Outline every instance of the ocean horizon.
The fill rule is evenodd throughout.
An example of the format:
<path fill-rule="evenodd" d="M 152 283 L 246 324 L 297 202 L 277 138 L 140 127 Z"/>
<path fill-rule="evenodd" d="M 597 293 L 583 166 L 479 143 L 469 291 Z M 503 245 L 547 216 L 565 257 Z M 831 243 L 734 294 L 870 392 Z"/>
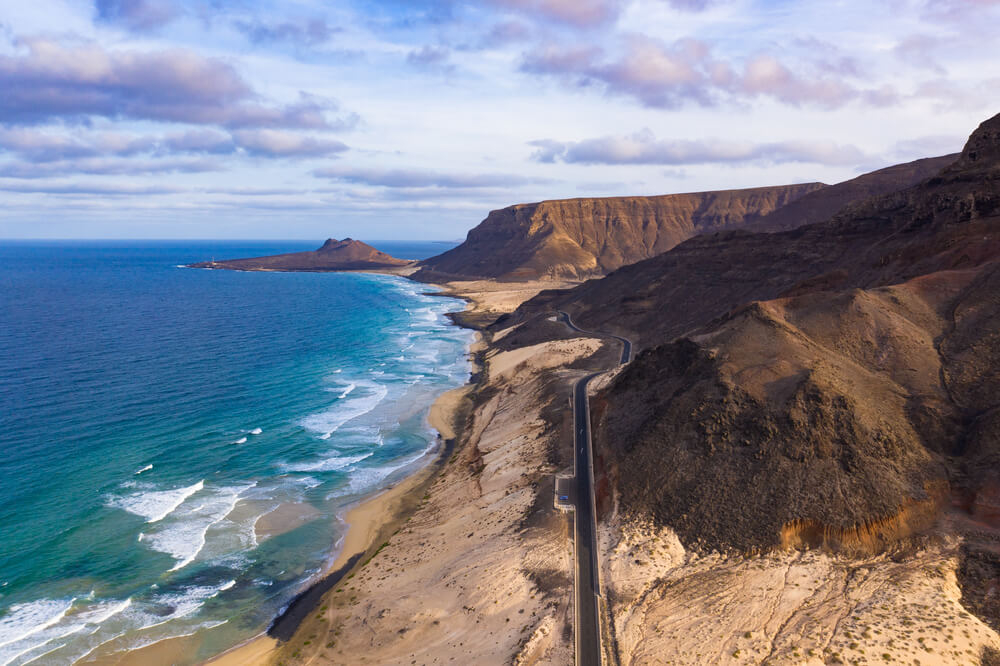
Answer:
<path fill-rule="evenodd" d="M 0 665 L 72 664 L 195 633 L 202 639 L 190 662 L 202 660 L 262 631 L 294 594 L 328 567 L 346 530 L 340 517 L 348 507 L 398 481 L 429 461 L 439 442 L 426 419 L 436 396 L 469 381 L 472 332 L 453 325 L 444 313 L 463 309 L 462 301 L 429 294 L 438 288 L 396 276 L 360 273 L 269 273 L 183 269 L 192 262 L 314 249 L 316 241 L 14 241 L 0 241 L 0 476 Z M 457 243 L 382 241 L 375 246 L 397 257 L 422 260 Z"/>

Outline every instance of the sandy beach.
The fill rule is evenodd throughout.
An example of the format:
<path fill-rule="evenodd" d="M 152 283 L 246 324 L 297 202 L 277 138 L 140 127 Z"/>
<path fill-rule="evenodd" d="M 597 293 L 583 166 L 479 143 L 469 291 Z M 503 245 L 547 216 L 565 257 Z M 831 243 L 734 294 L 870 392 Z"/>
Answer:
<path fill-rule="evenodd" d="M 413 474 L 391 487 L 349 509 L 342 518 L 347 527 L 339 553 L 329 566 L 325 575 L 341 569 L 360 554 L 360 566 L 348 568 L 345 578 L 358 568 L 401 526 L 418 505 L 429 483 L 439 470 L 447 449 L 443 441 L 453 438 L 460 427 L 457 422 L 465 409 L 472 386 L 468 385 L 443 393 L 433 404 L 428 417 L 431 426 L 441 434 L 443 440 L 434 460 Z M 196 652 L 199 646 L 197 636 L 187 636 L 163 641 L 93 663 L 124 666 L 137 666 L 172 663 L 180 657 Z M 279 652 L 279 641 L 263 633 L 258 636 L 206 662 L 217 666 L 262 666 L 273 663 Z M 298 515 L 293 505 L 283 509 L 279 508 L 275 513 L 287 512 L 285 516 L 272 516 L 277 522 L 286 517 L 285 529 L 290 529 Z M 286 522 L 288 515 L 292 517 L 293 523 Z"/>
<path fill-rule="evenodd" d="M 343 568 L 351 558 L 361 553 L 362 564 L 390 536 L 395 532 L 419 503 L 422 492 L 436 473 L 447 449 L 443 444 L 434 461 L 397 484 L 353 507 L 346 512 L 343 518 L 347 528 L 340 551 L 328 569 L 328 573 Z M 443 393 L 432 405 L 428 418 L 431 426 L 441 434 L 442 440 L 453 439 L 460 426 L 457 422 L 460 418 L 473 386 L 467 385 Z M 212 659 L 206 663 L 221 666 L 262 666 L 273 662 L 279 651 L 279 641 L 265 634 L 261 635 Z M 151 663 L 143 660 L 152 657 L 140 650 L 130 654 L 138 660 L 119 662 L 125 664 Z M 356 568 L 349 569 L 345 577 L 349 576 Z"/>

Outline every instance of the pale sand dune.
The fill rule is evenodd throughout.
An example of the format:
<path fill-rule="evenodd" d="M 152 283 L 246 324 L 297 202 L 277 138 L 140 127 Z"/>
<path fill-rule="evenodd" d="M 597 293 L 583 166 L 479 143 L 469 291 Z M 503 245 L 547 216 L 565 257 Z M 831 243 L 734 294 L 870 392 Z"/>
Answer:
<path fill-rule="evenodd" d="M 561 289 L 576 286 L 579 282 L 571 281 L 546 281 L 500 282 L 492 280 L 477 280 L 473 281 L 454 281 L 443 284 L 445 294 L 454 295 L 469 300 L 476 312 L 489 313 L 506 313 L 514 311 L 519 305 L 533 297 L 545 289 Z"/>
<path fill-rule="evenodd" d="M 819 551 L 778 553 L 753 557 L 696 556 L 686 552 L 670 529 L 613 521 L 601 527 L 602 571 L 614 614 L 616 636 L 623 666 L 646 664 L 834 664 L 838 663 L 977 664 L 983 646 L 1000 647 L 998 634 L 964 610 L 955 577 L 957 541 L 946 541 L 899 556 L 858 559 L 839 558 Z"/>
<path fill-rule="evenodd" d="M 486 354 L 487 365 L 491 378 L 512 374 L 520 364 L 528 364 L 535 370 L 555 368 L 569 364 L 578 358 L 592 355 L 602 346 L 601 340 L 593 338 L 576 338 L 572 339 L 548 342 L 499 353 Z"/>

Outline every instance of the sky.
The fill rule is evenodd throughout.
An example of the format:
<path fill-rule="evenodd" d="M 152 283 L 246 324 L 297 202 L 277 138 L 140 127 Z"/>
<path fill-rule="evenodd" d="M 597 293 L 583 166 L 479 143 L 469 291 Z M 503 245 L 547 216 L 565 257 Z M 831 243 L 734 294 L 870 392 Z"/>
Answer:
<path fill-rule="evenodd" d="M 517 203 L 572 197 L 663 194 L 817 181 L 835 183 L 887 165 L 958 151 L 977 124 L 1000 111 L 1000 0 L 445 0 L 341 0 L 0 0 L 0 238 L 430 239 L 459 240 L 491 210 Z"/>

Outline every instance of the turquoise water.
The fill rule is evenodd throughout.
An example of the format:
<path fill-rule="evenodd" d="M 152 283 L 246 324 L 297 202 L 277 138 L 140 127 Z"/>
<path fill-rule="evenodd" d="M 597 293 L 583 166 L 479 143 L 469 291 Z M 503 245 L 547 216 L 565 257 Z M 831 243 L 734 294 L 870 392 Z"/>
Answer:
<path fill-rule="evenodd" d="M 443 313 L 463 307 L 455 300 L 422 294 L 433 288 L 396 277 L 358 274 L 244 273 L 178 268 L 193 261 L 310 249 L 317 243 L 3 243 L 0 253 L 0 664 L 69 664 L 199 631 L 203 637 L 202 658 L 261 631 L 285 602 L 329 562 L 344 528 L 338 517 L 345 507 L 406 475 L 428 459 L 437 441 L 425 418 L 435 395 L 467 381 L 469 332 L 450 325 Z M 422 258 L 450 248 L 450 244 L 378 243 L 379 248 L 405 258 Z"/>

